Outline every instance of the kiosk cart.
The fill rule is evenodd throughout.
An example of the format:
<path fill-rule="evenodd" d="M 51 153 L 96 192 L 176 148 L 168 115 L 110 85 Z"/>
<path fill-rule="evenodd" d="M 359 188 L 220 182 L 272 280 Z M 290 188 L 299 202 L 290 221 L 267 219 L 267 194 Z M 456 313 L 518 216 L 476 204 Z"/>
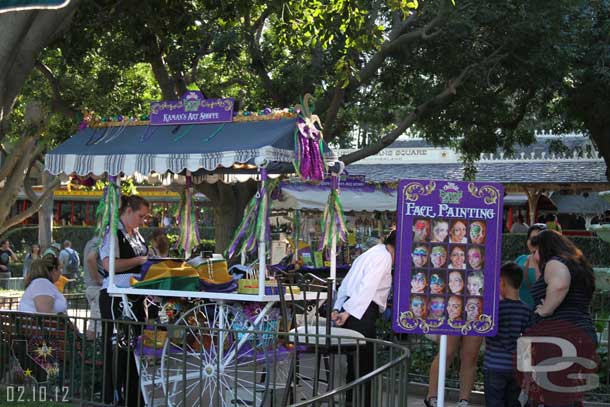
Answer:
<path fill-rule="evenodd" d="M 268 215 L 268 190 L 271 180 L 285 174 L 300 172 L 302 176 L 312 177 L 312 166 L 332 163 L 337 160 L 310 128 L 315 127 L 306 108 L 301 108 L 298 115 L 287 111 L 263 112 L 259 115 L 240 115 L 224 123 L 182 123 L 155 125 L 152 117 L 150 122 L 124 120 L 120 122 L 103 122 L 82 129 L 46 156 L 46 170 L 52 174 L 101 177 L 105 176 L 118 187 L 122 179 L 132 176 L 139 180 L 155 176 L 165 184 L 191 179 L 193 183 L 206 182 L 237 182 L 254 179 L 260 182 L 260 190 L 252 200 L 259 200 L 263 218 Z M 279 294 L 268 294 L 265 287 L 268 222 L 263 222 L 254 237 L 258 260 L 258 292 L 253 294 L 132 288 L 117 287 L 115 283 L 114 257 L 110 257 L 108 293 L 122 299 L 124 318 L 135 319 L 130 310 L 129 295 L 163 298 L 189 298 L 196 306 L 183 312 L 175 325 L 196 326 L 218 330 L 212 335 L 219 335 L 206 343 L 184 343 L 178 346 L 167 337 L 160 353 L 158 349 L 134 351 L 140 359 L 140 379 L 146 405 L 157 405 L 157 397 L 172 406 L 192 405 L 261 405 L 266 395 L 266 367 L 273 360 L 254 347 L 248 347 L 248 335 L 235 332 L 244 329 L 258 330 L 272 308 L 279 300 Z M 254 320 L 246 318 L 240 303 L 255 302 L 264 304 Z M 304 148 L 320 145 L 318 155 L 324 162 L 303 163 L 312 158 L 303 153 Z M 109 199 L 111 232 L 118 215 L 118 199 Z M 338 231 L 334 220 L 331 224 L 331 250 L 335 248 Z M 341 165 L 335 165 L 335 177 L 340 173 Z M 158 357 L 162 360 L 160 364 L 148 362 Z M 163 389 L 162 395 L 154 386 L 160 383 Z M 193 333 L 192 337 L 201 342 L 201 336 Z M 190 254 L 191 247 L 185 247 L 186 257 Z M 330 193 L 338 200 L 336 189 Z M 244 248 L 252 249 L 251 241 Z M 111 254 L 115 240 L 111 239 Z M 183 101 L 186 106 L 188 94 Z"/>

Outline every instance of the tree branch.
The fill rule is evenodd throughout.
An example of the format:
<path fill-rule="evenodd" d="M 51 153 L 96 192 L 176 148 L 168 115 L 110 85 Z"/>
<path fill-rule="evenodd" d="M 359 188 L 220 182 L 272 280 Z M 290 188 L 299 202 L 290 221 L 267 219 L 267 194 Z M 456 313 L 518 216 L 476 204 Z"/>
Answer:
<path fill-rule="evenodd" d="M 250 66 L 261 80 L 263 87 L 269 96 L 276 104 L 281 106 L 284 102 L 282 97 L 277 91 L 269 75 L 262 52 L 259 46 L 261 34 L 265 19 L 267 18 L 271 11 L 270 7 L 267 7 L 259 17 L 254 24 L 250 25 L 250 16 L 246 15 L 244 19 L 245 32 L 248 33 L 245 39 L 251 60 Z"/>
<path fill-rule="evenodd" d="M 419 105 L 400 122 L 394 129 L 384 136 L 378 141 L 364 148 L 341 157 L 340 159 L 347 165 L 377 153 L 394 142 L 407 129 L 420 118 L 434 109 L 448 102 L 450 98 L 456 94 L 457 87 L 462 84 L 466 77 L 479 64 L 472 64 L 462 70 L 458 76 L 450 80 L 442 91 L 427 101 Z"/>
<path fill-rule="evenodd" d="M 61 89 L 61 85 L 59 80 L 55 76 L 49 67 L 43 63 L 37 60 L 35 67 L 38 71 L 42 73 L 49 83 L 51 87 L 52 91 L 53 97 L 51 105 L 53 111 L 63 114 L 68 117 L 74 117 L 79 113 L 70 104 L 63 99 Z"/>
<path fill-rule="evenodd" d="M 2 234 L 7 230 L 13 226 L 18 224 L 22 222 L 31 216 L 38 212 L 47 199 L 51 198 L 53 192 L 60 184 L 60 178 L 56 177 L 40 196 L 34 201 L 32 201 L 32 205 L 24 211 L 6 220 L 0 227 L 0 234 Z"/>
<path fill-rule="evenodd" d="M 174 100 L 178 98 L 174 81 L 171 76 L 162 54 L 156 35 L 150 34 L 150 40 L 153 45 L 146 47 L 145 52 L 146 58 L 150 64 L 154 75 L 161 89 L 163 96 L 166 100 Z"/>
<path fill-rule="evenodd" d="M 519 125 L 525 116 L 528 107 L 530 102 L 534 97 L 535 93 L 535 88 L 529 88 L 527 93 L 517 108 L 517 113 L 515 117 L 511 120 L 506 122 L 500 122 L 499 127 L 506 129 L 513 130 Z"/>
<path fill-rule="evenodd" d="M 332 129 L 332 124 L 335 123 L 339 109 L 348 95 L 359 87 L 369 83 L 371 79 L 383 65 L 387 57 L 393 52 L 410 43 L 420 40 L 432 38 L 443 31 L 438 29 L 431 33 L 430 31 L 439 25 L 445 18 L 447 13 L 444 7 L 434 18 L 422 27 L 414 31 L 405 33 L 406 29 L 414 24 L 418 17 L 415 13 L 411 14 L 406 20 L 398 20 L 395 14 L 394 25 L 389 34 L 389 38 L 359 71 L 358 74 L 352 77 L 349 84 L 346 89 L 341 89 L 335 88 L 330 105 L 331 108 L 326 109 L 326 114 L 324 120 L 324 129 Z M 333 140 L 337 134 L 336 130 L 329 133 L 328 141 Z"/>
<path fill-rule="evenodd" d="M 14 169 L 19 162 L 27 153 L 30 146 L 32 140 L 35 136 L 29 136 L 20 142 L 16 144 L 14 149 L 9 155 L 7 152 L 7 157 L 5 161 L 0 169 L 0 182 L 6 180 L 14 171 Z"/>

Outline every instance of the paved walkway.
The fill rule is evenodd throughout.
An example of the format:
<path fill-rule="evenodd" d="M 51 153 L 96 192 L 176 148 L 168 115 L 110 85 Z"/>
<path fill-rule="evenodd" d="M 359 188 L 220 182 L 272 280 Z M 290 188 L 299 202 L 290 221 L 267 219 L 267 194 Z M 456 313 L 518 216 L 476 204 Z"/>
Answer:
<path fill-rule="evenodd" d="M 407 406 L 410 407 L 425 407 L 425 405 L 422 397 L 418 396 L 410 395 L 408 397 L 408 402 Z M 449 401 L 448 401 L 445 403 L 445 407 L 455 407 L 457 403 Z M 484 405 L 480 404 L 475 404 L 471 403 L 469 407 L 481 407 Z"/>

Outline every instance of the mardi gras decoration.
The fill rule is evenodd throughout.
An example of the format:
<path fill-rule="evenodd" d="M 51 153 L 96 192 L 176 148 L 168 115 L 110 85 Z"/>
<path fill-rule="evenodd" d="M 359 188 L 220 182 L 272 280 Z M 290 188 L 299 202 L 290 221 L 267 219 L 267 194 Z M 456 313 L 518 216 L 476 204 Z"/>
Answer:
<path fill-rule="evenodd" d="M 345 242 L 347 237 L 347 229 L 345 216 L 342 204 L 341 203 L 338 190 L 333 188 L 329 195 L 322 219 L 322 227 L 323 235 L 321 240 L 319 249 L 322 250 L 326 247 L 330 247 L 332 243 L 332 237 L 336 234 L 341 241 Z"/>
<path fill-rule="evenodd" d="M 253 253 L 257 248 L 259 243 L 263 241 L 270 241 L 270 235 L 269 212 L 271 203 L 270 196 L 273 191 L 279 182 L 279 179 L 271 180 L 267 179 L 263 179 L 260 190 L 256 194 L 250 201 L 244 211 L 244 217 L 238 228 L 236 233 L 229 246 L 227 253 L 228 259 L 244 250 L 249 253 Z"/>
<path fill-rule="evenodd" d="M 186 176 L 186 185 L 181 194 L 180 201 L 176 214 L 178 224 L 182 225 L 178 239 L 176 242 L 175 248 L 179 247 L 183 249 L 185 254 L 189 254 L 194 247 L 198 246 L 200 242 L 200 238 L 197 224 L 195 211 L 193 209 L 192 201 L 191 180 L 191 176 Z"/>
<path fill-rule="evenodd" d="M 96 218 L 98 221 L 98 227 L 96 232 L 101 242 L 103 239 L 106 228 L 111 227 L 110 234 L 112 236 L 116 235 L 119 219 L 118 213 L 120 202 L 120 194 L 119 187 L 111 180 L 106 186 L 102 197 L 99 202 L 96 212 Z M 112 216 L 112 211 L 114 211 L 114 222 L 111 223 Z"/>
<path fill-rule="evenodd" d="M 295 141 L 295 155 L 296 159 L 294 165 L 296 171 L 301 179 L 305 180 L 322 181 L 324 177 L 323 142 L 323 136 L 321 130 L 321 123 L 319 117 L 313 114 L 313 104 L 309 105 L 313 98 L 310 94 L 306 94 L 303 99 L 302 103 L 295 106 L 298 113 L 297 120 L 297 128 L 294 133 Z"/>

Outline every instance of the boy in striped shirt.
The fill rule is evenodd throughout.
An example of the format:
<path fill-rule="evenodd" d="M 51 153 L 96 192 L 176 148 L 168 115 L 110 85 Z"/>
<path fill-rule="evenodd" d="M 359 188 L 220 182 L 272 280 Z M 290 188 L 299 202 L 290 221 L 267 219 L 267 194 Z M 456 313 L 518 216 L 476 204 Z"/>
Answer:
<path fill-rule="evenodd" d="M 512 262 L 502 265 L 500 273 L 500 292 L 501 298 L 499 308 L 499 322 L 498 331 L 496 337 L 486 337 L 486 349 L 484 359 L 484 380 L 486 407 L 521 407 L 518 398 L 521 390 L 514 371 L 513 357 L 517 347 L 517 340 L 525 330 L 529 322 L 530 316 L 530 308 L 519 299 L 519 290 L 523 277 L 523 272 L 520 266 Z"/>

